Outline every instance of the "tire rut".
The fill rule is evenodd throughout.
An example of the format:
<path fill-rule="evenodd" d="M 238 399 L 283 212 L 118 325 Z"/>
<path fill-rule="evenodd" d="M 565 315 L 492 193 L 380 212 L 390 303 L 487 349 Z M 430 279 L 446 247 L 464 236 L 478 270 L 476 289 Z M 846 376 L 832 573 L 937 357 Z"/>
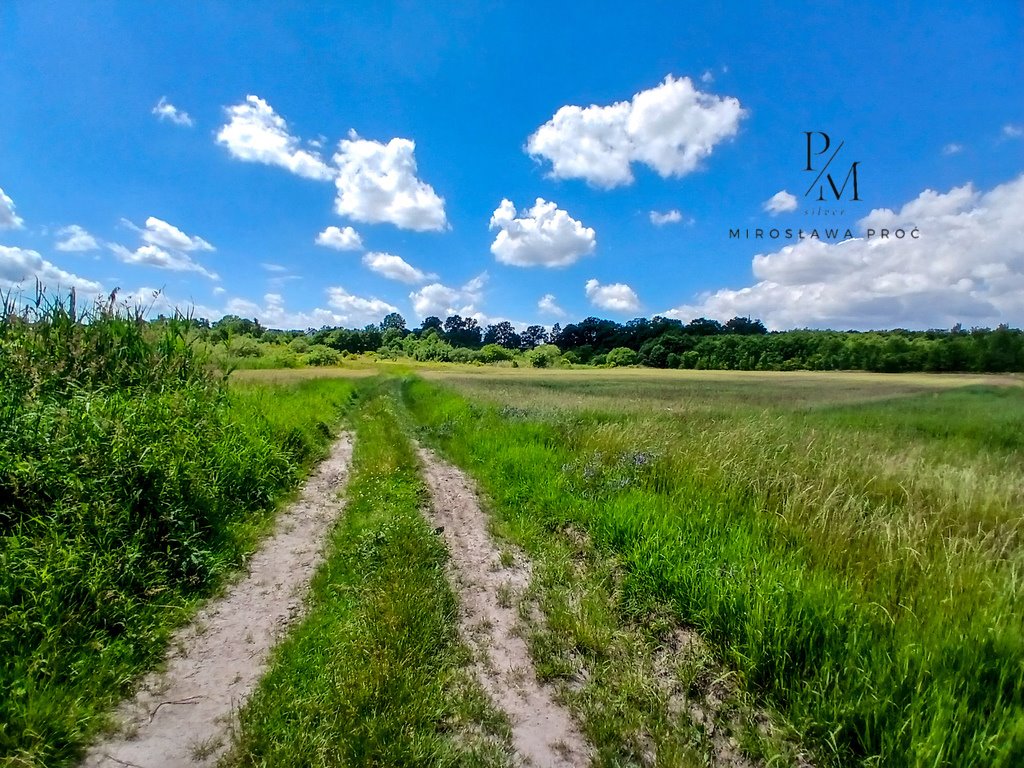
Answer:
<path fill-rule="evenodd" d="M 474 651 L 476 675 L 495 705 L 507 714 L 511 723 L 514 748 L 525 764 L 541 768 L 577 768 L 591 764 L 590 748 L 568 710 L 554 700 L 551 690 L 538 682 L 526 643 L 515 631 L 518 623 L 517 612 L 508 594 L 523 591 L 530 581 L 530 564 L 520 555 L 514 556 L 512 564 L 505 564 L 487 529 L 487 518 L 480 506 L 471 482 L 463 472 L 421 447 L 419 453 L 431 499 L 430 518 L 446 541 L 451 557 L 452 577 L 460 598 L 460 635 Z"/>
<path fill-rule="evenodd" d="M 228 588 L 224 596 L 207 604 L 189 625 L 178 631 L 172 640 L 165 670 L 147 675 L 134 698 L 123 703 L 117 713 L 121 725 L 116 733 L 92 745 L 81 768 L 110 768 L 128 766 L 143 768 L 207 768 L 213 765 L 229 749 L 238 711 L 264 672 L 269 652 L 290 625 L 300 614 L 309 582 L 323 558 L 323 543 L 344 502 L 338 496 L 347 479 L 352 455 L 353 439 L 345 432 L 332 446 L 328 458 L 318 465 L 305 483 L 297 500 L 279 513 L 273 532 L 250 559 L 248 573 Z"/>

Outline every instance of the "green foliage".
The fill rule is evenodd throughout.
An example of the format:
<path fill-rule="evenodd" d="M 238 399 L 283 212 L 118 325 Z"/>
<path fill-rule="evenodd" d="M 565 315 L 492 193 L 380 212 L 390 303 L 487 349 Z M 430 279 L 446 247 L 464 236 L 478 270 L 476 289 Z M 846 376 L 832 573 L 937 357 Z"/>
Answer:
<path fill-rule="evenodd" d="M 8 301 L 0 326 L 0 516 L 0 718 L 0 758 L 50 766 L 68 764 L 99 723 L 104 710 L 124 692 L 131 679 L 160 656 L 169 630 L 184 618 L 195 597 L 208 593 L 228 570 L 240 564 L 277 498 L 294 484 L 330 438 L 329 424 L 349 402 L 351 385 L 344 382 L 311 382 L 272 393 L 253 387 L 230 392 L 197 350 L 186 318 L 175 318 L 151 328 L 140 316 L 109 303 L 79 311 L 73 297 L 44 299 L 22 312 Z"/>
<path fill-rule="evenodd" d="M 559 348 L 552 344 L 544 344 L 526 352 L 525 356 L 530 365 L 535 368 L 548 368 L 555 367 L 561 363 L 561 354 Z"/>
<path fill-rule="evenodd" d="M 610 351 L 607 356 L 607 362 L 610 366 L 615 367 L 635 365 L 637 363 L 638 357 L 636 352 L 626 347 L 619 347 Z"/>
<path fill-rule="evenodd" d="M 514 359 L 514 354 L 508 349 L 498 344 L 491 343 L 483 346 L 476 357 L 482 362 L 487 363 L 495 363 L 501 361 L 508 361 Z"/>
<path fill-rule="evenodd" d="M 305 355 L 305 361 L 307 365 L 318 366 L 330 366 L 337 365 L 341 359 L 341 353 L 327 346 L 320 344 L 314 344 Z"/>

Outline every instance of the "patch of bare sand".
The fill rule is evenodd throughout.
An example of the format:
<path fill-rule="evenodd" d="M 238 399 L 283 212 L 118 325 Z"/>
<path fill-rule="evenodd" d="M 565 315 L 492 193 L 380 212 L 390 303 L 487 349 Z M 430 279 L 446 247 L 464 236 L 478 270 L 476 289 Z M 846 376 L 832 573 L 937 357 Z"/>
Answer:
<path fill-rule="evenodd" d="M 538 682 L 525 641 L 516 634 L 517 612 L 510 595 L 524 590 L 530 581 L 530 565 L 521 554 L 506 554 L 504 559 L 488 533 L 487 522 L 471 483 L 464 473 L 424 448 L 419 451 L 432 501 L 431 520 L 441 531 L 450 551 L 454 582 L 460 597 L 460 634 L 474 652 L 477 676 L 493 703 L 507 714 L 511 723 L 514 748 L 526 764 L 542 768 L 577 768 L 591 764 L 590 749 L 567 709 L 556 702 L 550 689 Z"/>
<path fill-rule="evenodd" d="M 352 437 L 346 432 L 333 444 L 329 457 L 314 470 L 301 492 L 299 499 L 279 514 L 274 532 L 250 560 L 248 574 L 200 611 L 193 622 L 175 635 L 165 671 L 147 676 L 134 699 L 123 704 L 118 713 L 122 726 L 115 734 L 95 744 L 88 753 L 82 768 L 110 768 L 127 766 L 139 768 L 195 768 L 213 766 L 230 745 L 236 714 L 262 675 L 270 649 L 299 614 L 310 579 L 321 561 L 324 540 L 342 505 L 338 492 L 346 482 L 352 453 Z"/>

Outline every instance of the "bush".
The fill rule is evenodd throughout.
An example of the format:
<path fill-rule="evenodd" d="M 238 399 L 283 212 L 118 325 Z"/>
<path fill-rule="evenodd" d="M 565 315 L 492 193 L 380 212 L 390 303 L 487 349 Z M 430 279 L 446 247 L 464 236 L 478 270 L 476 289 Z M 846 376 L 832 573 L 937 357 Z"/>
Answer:
<path fill-rule="evenodd" d="M 312 346 L 304 358 L 307 365 L 316 366 L 331 366 L 336 365 L 340 362 L 341 354 L 336 350 L 330 347 L 323 345 L 317 344 Z"/>
<path fill-rule="evenodd" d="M 631 366 L 637 364 L 638 358 L 637 353 L 632 349 L 625 347 L 618 347 L 611 350 L 607 355 L 607 364 L 613 367 Z"/>
<path fill-rule="evenodd" d="M 531 366 L 537 368 L 545 368 L 558 366 L 561 361 L 561 356 L 559 348 L 552 344 L 545 344 L 537 347 L 525 353 L 525 357 Z"/>
<path fill-rule="evenodd" d="M 494 363 L 512 360 L 514 356 L 513 352 L 497 344 L 487 344 L 479 351 L 478 356 L 483 363 Z"/>

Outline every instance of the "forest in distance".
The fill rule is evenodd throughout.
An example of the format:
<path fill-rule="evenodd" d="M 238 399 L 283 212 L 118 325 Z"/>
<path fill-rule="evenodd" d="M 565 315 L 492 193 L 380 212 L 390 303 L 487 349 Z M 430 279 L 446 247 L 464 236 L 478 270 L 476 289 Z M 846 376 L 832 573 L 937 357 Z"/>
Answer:
<path fill-rule="evenodd" d="M 769 332 L 760 320 L 737 316 L 725 322 L 700 317 L 688 323 L 666 317 L 636 318 L 624 323 L 593 317 L 561 326 L 531 325 L 520 331 L 508 320 L 482 326 L 475 318 L 453 315 L 444 320 L 432 315 L 411 329 L 402 315 L 392 312 L 378 324 L 354 330 L 340 327 L 287 331 L 264 328 L 258 320 L 229 315 L 213 322 L 202 319 L 191 321 L 200 337 L 218 346 L 218 354 L 240 368 L 336 364 L 343 355 L 374 353 L 384 359 L 408 359 L 425 362 L 498 363 L 544 367 L 575 365 L 612 366 L 638 365 L 666 369 L 749 370 L 858 370 L 889 373 L 913 372 L 968 373 L 1024 371 L 1024 331 L 1003 324 L 994 329 L 953 327 L 947 330 L 842 331 L 801 329 Z"/>

